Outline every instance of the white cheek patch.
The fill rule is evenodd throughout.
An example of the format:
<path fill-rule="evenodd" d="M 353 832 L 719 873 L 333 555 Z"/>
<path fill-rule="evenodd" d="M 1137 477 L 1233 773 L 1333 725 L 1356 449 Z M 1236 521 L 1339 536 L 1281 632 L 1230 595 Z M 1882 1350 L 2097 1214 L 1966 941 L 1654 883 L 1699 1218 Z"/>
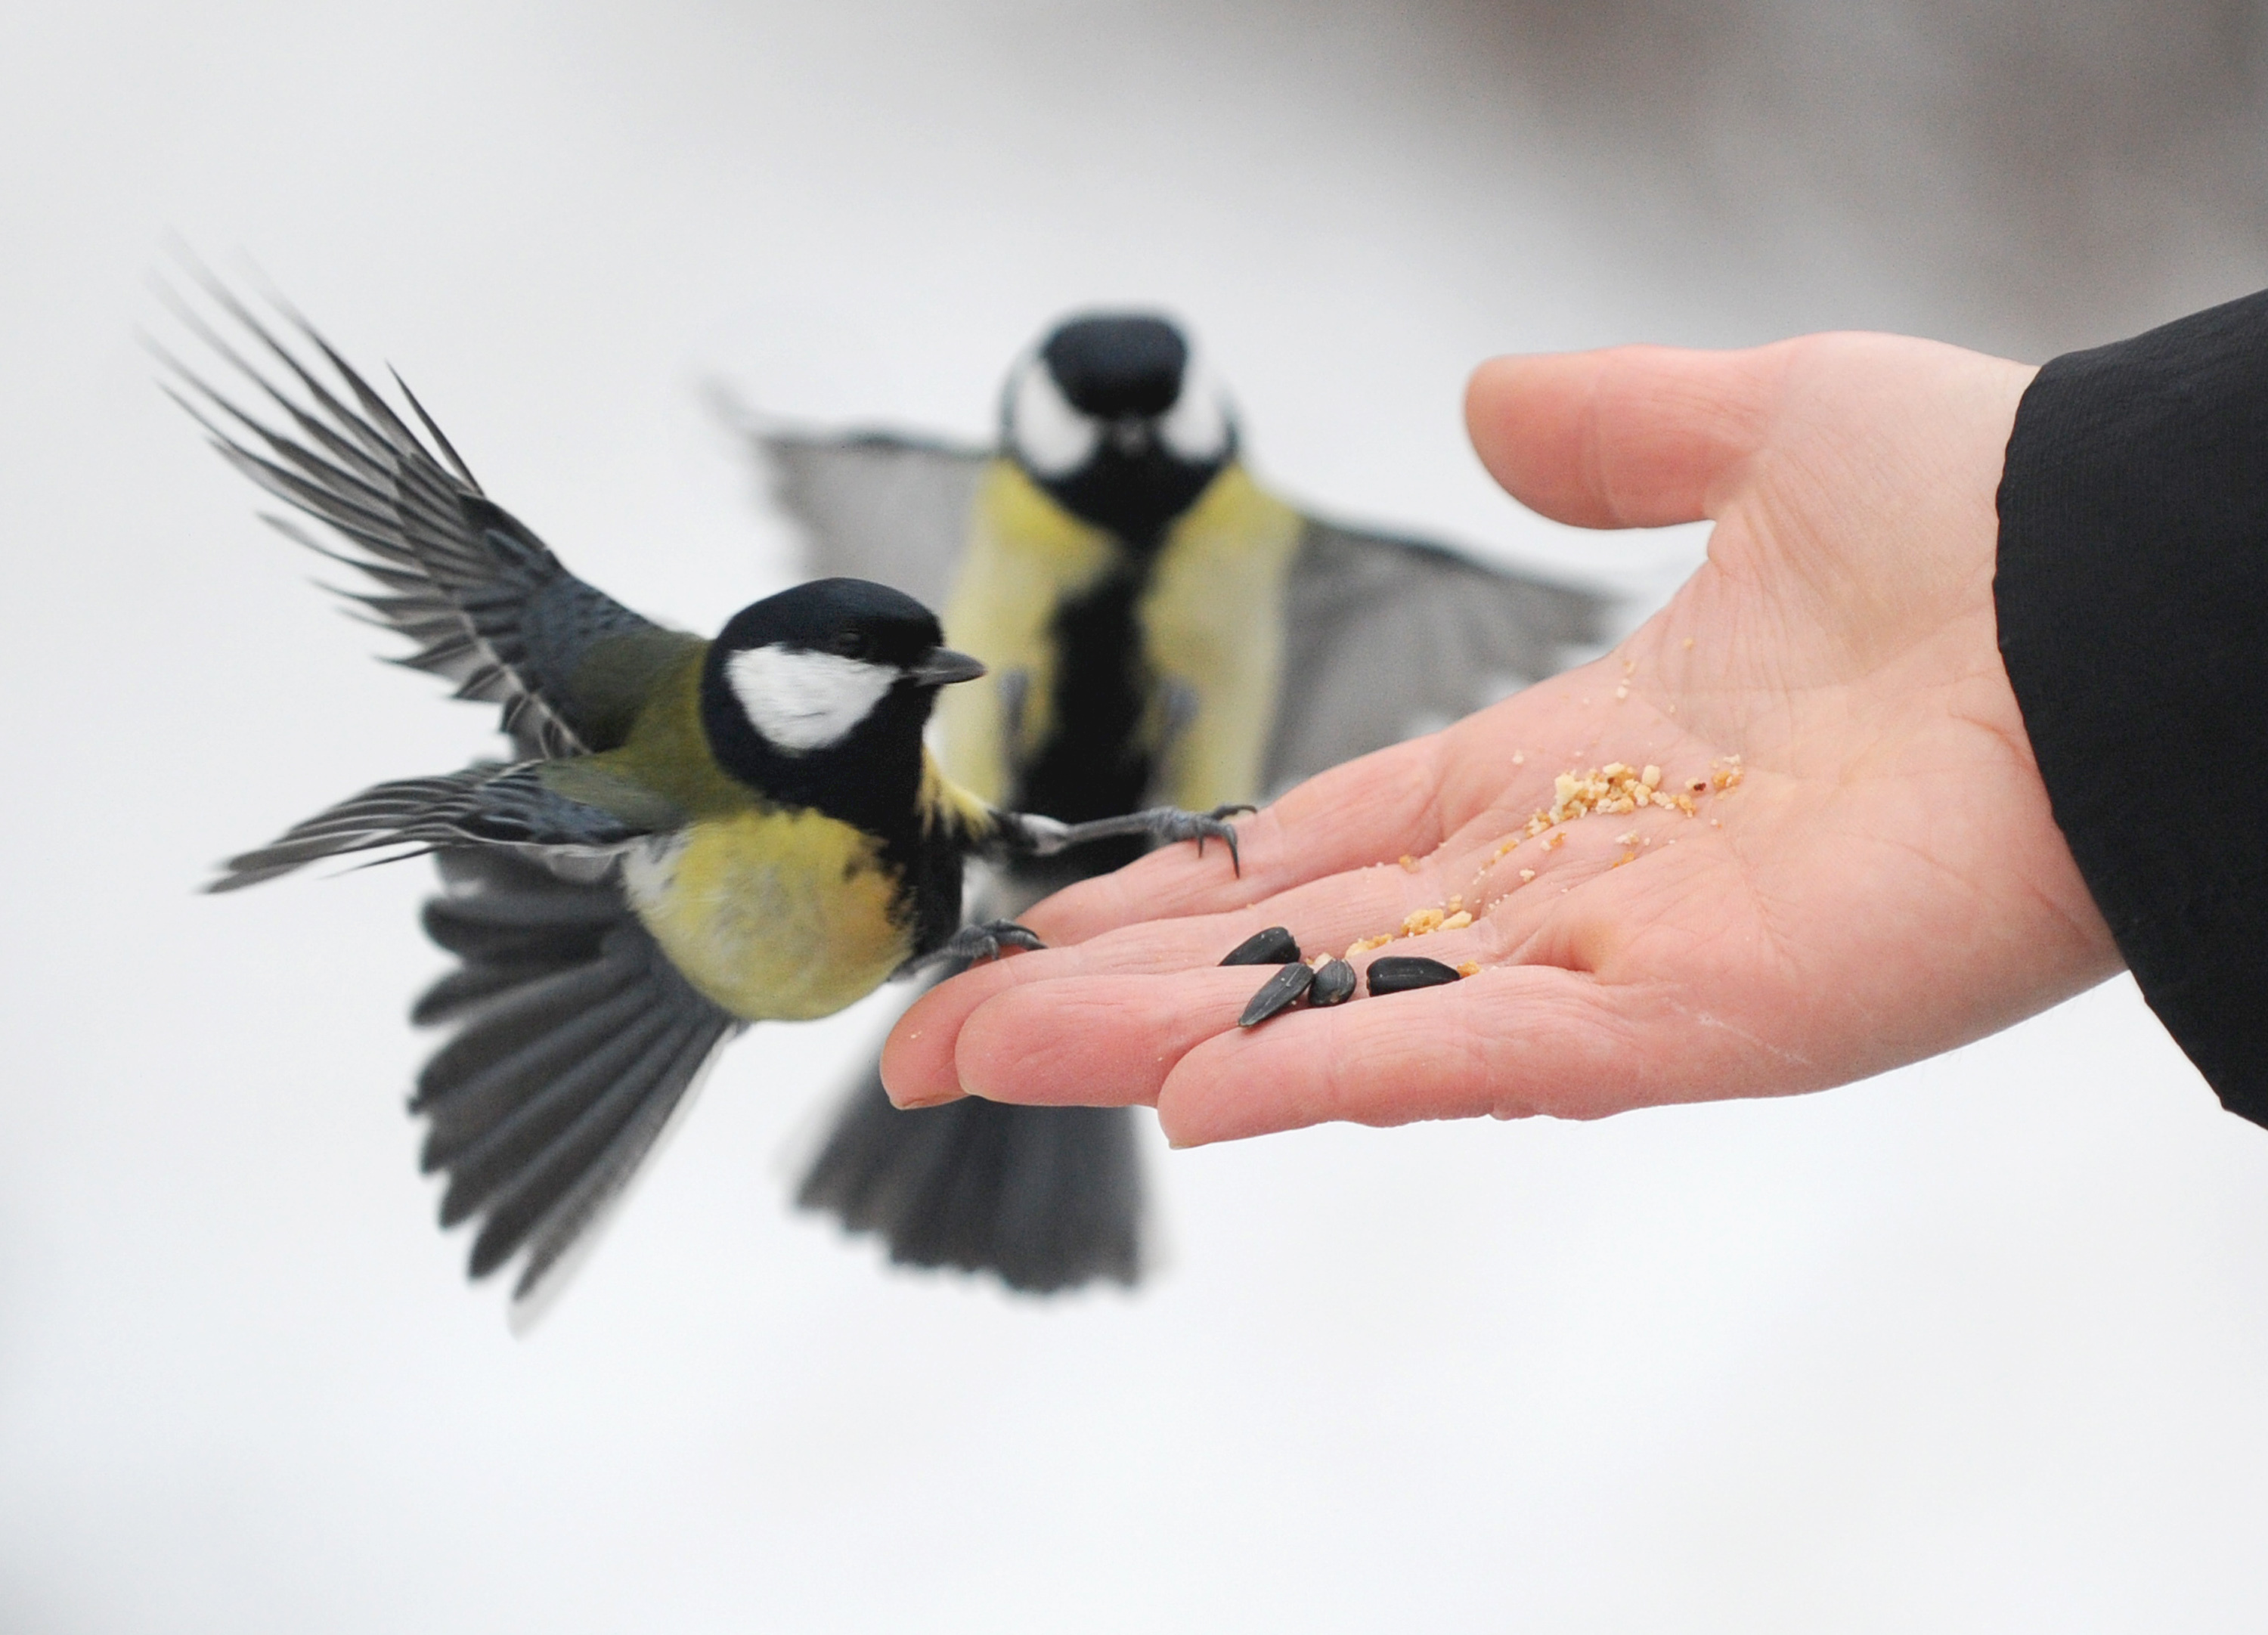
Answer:
<path fill-rule="evenodd" d="M 1033 472 L 1044 477 L 1065 477 L 1087 462 L 1098 445 L 1101 430 L 1094 420 L 1079 413 L 1066 400 L 1042 361 L 1033 357 L 1021 368 L 1010 401 L 1008 435 L 1016 453 Z"/>
<path fill-rule="evenodd" d="M 725 678 L 755 730 L 774 747 L 794 753 L 821 748 L 839 741 L 860 724 L 900 677 L 898 669 L 833 654 L 773 645 L 733 653 L 725 663 Z"/>
<path fill-rule="evenodd" d="M 1179 459 L 1192 465 L 1209 465 L 1226 459 L 1230 439 L 1230 421 L 1225 395 L 1202 365 L 1193 361 L 1185 373 L 1182 391 L 1171 410 L 1158 423 L 1160 440 Z"/>

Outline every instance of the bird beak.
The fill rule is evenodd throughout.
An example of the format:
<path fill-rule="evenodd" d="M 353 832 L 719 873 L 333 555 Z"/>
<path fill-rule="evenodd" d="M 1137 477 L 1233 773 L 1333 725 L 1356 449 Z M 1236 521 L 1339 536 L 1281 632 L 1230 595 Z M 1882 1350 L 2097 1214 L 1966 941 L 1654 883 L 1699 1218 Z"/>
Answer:
<path fill-rule="evenodd" d="M 949 649 L 936 649 L 923 663 L 908 671 L 910 679 L 924 686 L 939 687 L 975 680 L 986 674 L 986 667 L 974 657 Z"/>

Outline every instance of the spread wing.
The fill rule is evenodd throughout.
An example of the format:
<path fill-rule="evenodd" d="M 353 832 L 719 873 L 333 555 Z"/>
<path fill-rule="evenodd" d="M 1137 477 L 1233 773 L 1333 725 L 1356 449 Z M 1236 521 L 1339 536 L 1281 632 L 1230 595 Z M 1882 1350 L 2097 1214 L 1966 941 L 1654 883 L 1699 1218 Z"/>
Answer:
<path fill-rule="evenodd" d="M 651 798 L 639 806 L 596 806 L 572 798 L 549 784 L 545 774 L 559 763 L 534 761 L 517 765 L 478 764 L 445 776 L 395 780 L 378 784 L 295 826 L 269 844 L 230 859 L 209 889 L 219 893 L 257 884 L 326 858 L 379 851 L 394 852 L 387 860 L 439 849 L 493 847 L 563 860 L 609 858 L 645 836 L 681 825 L 684 816 Z"/>
<path fill-rule="evenodd" d="M 304 358 L 216 280 L 202 279 L 212 300 L 251 340 L 250 357 L 180 301 L 175 309 L 221 360 L 249 381 L 285 429 L 259 418 L 168 357 L 186 391 L 172 394 L 209 433 L 221 453 L 257 484 L 332 533 L 337 543 L 327 545 L 288 518 L 266 519 L 293 540 L 357 571 L 375 588 L 347 594 L 372 620 L 417 644 L 403 662 L 455 681 L 458 697 L 500 704 L 503 725 L 525 756 L 553 756 L 610 748 L 624 728 L 626 685 L 650 666 L 587 662 L 602 644 L 661 650 L 692 638 L 666 631 L 574 577 L 529 529 L 485 497 L 468 468 L 398 377 L 395 381 L 423 431 L 414 429 L 303 320 L 279 307 L 285 323 L 328 372 Z"/>
<path fill-rule="evenodd" d="M 1444 725 L 1565 666 L 1569 649 L 1602 640 L 1610 603 L 1602 595 L 1480 563 L 1437 546 L 1310 519 L 1286 577 L 1284 679 L 1266 764 L 1266 792 L 1271 794 L 1331 766 Z"/>
<path fill-rule="evenodd" d="M 764 475 L 771 496 L 806 538 L 806 566 L 813 573 L 866 578 L 894 586 L 933 608 L 943 607 L 965 541 L 977 482 L 990 454 L 987 451 L 889 432 L 833 433 L 767 424 L 740 412 L 734 416 Z"/>

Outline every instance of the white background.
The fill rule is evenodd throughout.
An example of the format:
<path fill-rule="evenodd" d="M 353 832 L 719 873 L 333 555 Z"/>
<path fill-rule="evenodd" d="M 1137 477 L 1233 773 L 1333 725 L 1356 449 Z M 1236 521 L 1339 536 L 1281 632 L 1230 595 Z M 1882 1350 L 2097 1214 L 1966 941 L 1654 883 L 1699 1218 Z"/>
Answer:
<path fill-rule="evenodd" d="M 0 1143 L 0 1631 L 110 1631 L 2251 1630 L 2262 1621 L 2268 1500 L 2268 1136 L 2225 1116 L 2123 982 L 1976 1049 L 1830 1095 L 1559 1123 L 1340 1129 L 1153 1160 L 1173 1260 L 1149 1289 L 1042 1304 L 891 1270 L 783 1199 L 836 1080 L 881 1013 L 759 1030 L 729 1053 L 685 1131 L 546 1327 L 518 1342 L 438 1232 L 401 1098 L 423 1049 L 402 1008 L 440 961 L 414 928 L 421 866 L 196 898 L 210 862 L 378 777 L 451 767 L 492 740 L 426 678 L 382 670 L 154 385 L 134 330 L 178 336 L 145 284 L 172 230 L 228 269 L 247 254 L 357 359 L 399 365 L 488 484 L 588 576 L 643 609 L 703 629 L 779 579 L 780 536 L 696 393 L 715 373 L 774 409 L 982 431 L 1009 355 L 1065 306 L 1140 298 L 1182 311 L 1237 388 L 1258 463 L 1302 497 L 1667 592 L 1698 541 L 1590 541 L 1525 517 L 1491 490 L 1458 430 L 1462 373 L 1490 351 L 1646 339 L 1728 345 L 1828 325 L 1899 328 L 2043 357 L 2268 282 L 2257 42 L 2236 6 L 1715 4 L 698 4 L 13 6 L 0 20 L 0 686 L 9 711 Z"/>

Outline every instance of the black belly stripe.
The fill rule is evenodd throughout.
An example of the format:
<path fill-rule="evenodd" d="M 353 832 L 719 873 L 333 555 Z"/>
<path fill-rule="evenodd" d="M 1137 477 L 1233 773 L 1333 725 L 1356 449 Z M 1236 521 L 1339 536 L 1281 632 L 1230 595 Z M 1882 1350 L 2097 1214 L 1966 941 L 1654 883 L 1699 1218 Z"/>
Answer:
<path fill-rule="evenodd" d="M 1086 596 L 1061 606 L 1050 630 L 1057 661 L 1051 701 L 1054 729 L 1036 756 L 1024 766 L 1014 804 L 1023 809 L 1073 823 L 1138 810 L 1153 782 L 1153 762 L 1138 740 L 1152 681 L 1136 622 L 1135 606 L 1145 588 L 1152 553 L 1143 553 L 1132 571 L 1113 573 Z M 1099 872 L 1138 857 L 1146 846 L 1138 837 L 1080 849 L 1081 873 Z"/>

